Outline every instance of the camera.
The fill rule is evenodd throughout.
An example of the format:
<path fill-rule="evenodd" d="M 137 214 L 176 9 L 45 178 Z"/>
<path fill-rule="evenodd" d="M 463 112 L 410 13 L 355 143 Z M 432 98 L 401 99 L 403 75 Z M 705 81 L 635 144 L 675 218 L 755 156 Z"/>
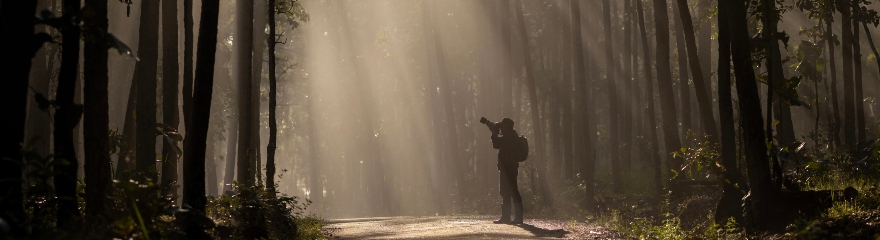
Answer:
<path fill-rule="evenodd" d="M 499 122 L 494 122 L 490 121 L 486 118 L 485 117 L 481 117 L 480 122 L 482 124 L 486 124 L 490 130 L 492 132 L 496 134 L 499 133 L 501 125 Z"/>

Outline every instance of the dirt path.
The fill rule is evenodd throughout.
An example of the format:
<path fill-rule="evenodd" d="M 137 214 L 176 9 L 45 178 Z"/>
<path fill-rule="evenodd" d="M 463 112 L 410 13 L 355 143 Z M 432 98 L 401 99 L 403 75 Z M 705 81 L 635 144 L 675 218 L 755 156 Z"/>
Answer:
<path fill-rule="evenodd" d="M 622 235 L 612 231 L 583 222 L 575 222 L 555 220 L 527 219 L 522 225 L 492 224 L 493 216 L 468 216 L 448 217 L 400 217 L 345 219 L 327 220 L 324 230 L 330 239 L 622 239 Z"/>

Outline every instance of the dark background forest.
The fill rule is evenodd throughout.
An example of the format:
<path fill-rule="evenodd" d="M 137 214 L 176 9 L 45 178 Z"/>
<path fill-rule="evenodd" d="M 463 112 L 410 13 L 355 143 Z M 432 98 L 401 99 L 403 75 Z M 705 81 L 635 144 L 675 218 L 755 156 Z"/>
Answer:
<path fill-rule="evenodd" d="M 167 237 L 320 238 L 320 219 L 396 216 L 495 215 L 499 201 L 497 153 L 480 118 L 515 120 L 517 130 L 530 140 L 530 157 L 519 166 L 519 182 L 529 217 L 594 222 L 634 238 L 764 236 L 824 237 L 826 233 L 859 238 L 880 238 L 880 180 L 880 104 L 880 64 L 874 40 L 879 38 L 877 3 L 865 0 L 329 0 L 1 0 L 0 5 L 0 73 L 4 82 L 2 111 L 9 119 L 3 128 L 0 168 L 0 234 L 9 238 L 134 238 Z"/>

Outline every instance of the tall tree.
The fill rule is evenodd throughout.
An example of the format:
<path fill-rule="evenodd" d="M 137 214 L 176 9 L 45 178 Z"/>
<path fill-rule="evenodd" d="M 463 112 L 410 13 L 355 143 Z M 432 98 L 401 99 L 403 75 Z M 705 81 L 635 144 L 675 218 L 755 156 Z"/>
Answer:
<path fill-rule="evenodd" d="M 546 169 L 543 160 L 543 135 L 540 116 L 536 85 L 536 81 L 532 67 L 532 63 L 531 51 L 526 30 L 524 15 L 522 9 L 523 1 L 519 1 L 515 6 L 515 10 L 517 16 L 520 34 L 520 38 L 523 50 L 524 63 L 526 71 L 526 84 L 528 88 L 530 101 L 533 129 L 535 137 L 532 138 L 535 140 L 534 148 L 535 152 L 532 156 L 533 158 L 537 157 L 538 159 L 533 160 L 536 164 L 538 175 L 537 179 L 539 186 L 538 192 L 542 200 L 546 204 L 550 205 L 554 202 L 552 196 L 549 192 L 548 186 L 546 182 Z"/>
<path fill-rule="evenodd" d="M 238 131 L 238 116 L 236 115 L 234 110 L 231 110 L 228 119 L 228 132 L 226 152 L 225 159 L 225 165 L 223 187 L 223 193 L 232 189 L 235 173 L 237 151 Z M 234 85 L 234 82 L 231 84 Z"/>
<path fill-rule="evenodd" d="M 76 183 L 79 166 L 75 150 L 73 130 L 82 115 L 82 106 L 74 103 L 76 89 L 76 81 L 79 67 L 80 49 L 80 29 L 78 24 L 68 24 L 62 27 L 62 59 L 56 95 L 57 108 L 54 120 L 54 135 L 55 157 L 66 160 L 67 164 L 54 165 L 54 180 L 56 196 L 58 200 L 57 216 L 57 226 L 64 227 L 74 215 L 78 215 L 78 203 L 76 193 Z M 62 8 L 64 18 L 78 23 L 81 5 L 80 0 L 64 0 Z"/>
<path fill-rule="evenodd" d="M 85 165 L 84 164 L 86 200 L 86 216 L 93 220 L 108 213 L 106 207 L 110 202 L 108 198 L 111 184 L 111 171 L 109 151 L 109 120 L 108 85 L 109 81 L 108 70 L 108 50 L 104 35 L 108 29 L 108 2 L 101 0 L 85 0 L 86 8 L 84 19 L 88 30 L 84 46 L 83 93 L 84 97 L 84 124 L 83 129 Z"/>
<path fill-rule="evenodd" d="M 672 90 L 669 57 L 670 48 L 669 45 L 669 25 L 666 0 L 654 0 L 654 7 L 656 31 L 656 41 L 657 47 L 655 59 L 656 65 L 658 89 L 660 100 L 663 131 L 664 131 L 664 144 L 666 149 L 663 155 L 667 158 L 668 167 L 676 171 L 682 164 L 682 160 L 678 159 L 672 157 L 671 153 L 679 150 L 681 145 L 680 139 L 678 135 L 674 96 Z M 695 75 L 694 79 L 698 79 Z"/>
<path fill-rule="evenodd" d="M 138 44 L 138 53 L 141 60 L 138 62 L 137 81 L 132 84 L 137 84 L 136 119 L 136 156 L 137 170 L 140 176 L 152 181 L 157 181 L 156 158 L 155 150 L 156 140 L 156 100 L 157 78 L 158 44 L 158 39 L 153 36 L 158 36 L 159 28 L 159 1 L 143 1 L 141 7 L 141 25 L 139 32 L 140 40 Z"/>
<path fill-rule="evenodd" d="M 851 5 L 850 1 L 838 1 L 838 10 L 841 14 L 841 30 L 842 28 L 841 48 L 843 57 L 842 61 L 843 81 L 843 103 L 844 107 L 843 128 L 843 132 L 844 144 L 853 148 L 856 144 L 855 121 L 854 90 L 853 67 L 853 39 L 851 11 Z"/>
<path fill-rule="evenodd" d="M 824 19 L 826 25 L 825 38 L 828 45 L 830 66 L 831 98 L 833 122 L 831 124 L 831 135 L 832 145 L 835 146 L 842 144 L 840 137 L 840 115 L 839 100 L 837 86 L 837 68 L 835 58 L 835 41 L 832 41 L 833 37 L 832 29 L 833 13 L 834 4 L 826 4 L 830 9 L 828 9 L 829 15 Z"/>
<path fill-rule="evenodd" d="M 253 28 L 253 20 L 254 6 L 252 1 L 238 1 L 236 10 L 237 38 L 236 48 L 238 63 L 236 64 L 238 68 L 238 110 L 239 116 L 238 127 L 238 155 L 237 162 L 238 172 L 237 176 L 238 182 L 247 186 L 253 185 L 255 167 L 252 163 L 256 155 L 257 149 L 252 148 L 251 142 L 253 126 L 253 119 L 251 115 L 251 104 L 253 83 L 252 79 L 252 72 Z"/>
<path fill-rule="evenodd" d="M 607 89 L 609 102 L 609 151 L 612 170 L 612 182 L 614 187 L 614 191 L 619 193 L 622 189 L 622 181 L 619 166 L 618 156 L 619 152 L 619 134 L 617 130 L 618 123 L 617 110 L 618 106 L 617 99 L 617 91 L 615 82 L 617 79 L 615 75 L 619 61 L 614 57 L 614 48 L 611 25 L 611 8 L 609 0 L 603 0 L 603 19 L 605 44 L 606 72 Z"/>
<path fill-rule="evenodd" d="M 188 204 L 197 211 L 204 212 L 206 207 L 205 184 L 205 153 L 207 136 L 209 124 L 210 110 L 213 88 L 213 74 L 215 62 L 215 54 L 217 42 L 217 31 L 219 8 L 219 0 L 203 0 L 202 6 L 198 44 L 193 100 L 192 126 L 188 134 L 191 140 L 186 142 L 184 154 L 184 193 L 183 200 L 184 204 Z M 189 222 L 186 230 L 188 239 L 208 239 L 198 223 Z"/>
<path fill-rule="evenodd" d="M 267 37 L 268 55 L 269 92 L 269 142 L 267 146 L 266 179 L 266 185 L 270 192 L 275 189 L 274 181 L 275 167 L 275 153 L 277 146 L 277 135 L 276 110 L 277 98 L 275 67 L 275 48 L 276 44 L 275 33 L 276 29 L 275 16 L 275 0 L 268 0 L 267 9 L 269 28 L 269 36 Z"/>
<path fill-rule="evenodd" d="M 263 63 L 264 52 L 267 46 L 265 46 L 267 35 L 265 31 L 267 20 L 266 8 L 267 0 L 258 0 L 252 1 L 254 5 L 251 7 L 254 11 L 253 18 L 253 39 L 251 80 L 252 82 L 250 106 L 250 115 L 252 119 L 251 142 L 251 149 L 254 149 L 254 155 L 253 162 L 255 178 L 258 184 L 262 184 L 262 171 L 260 138 L 260 114 L 261 90 Z"/>
<path fill-rule="evenodd" d="M 634 33 L 633 5 L 631 0 L 625 0 L 624 9 L 624 33 L 623 56 L 623 71 L 622 92 L 627 93 L 633 93 L 633 82 L 635 70 L 634 69 L 635 64 L 633 51 L 636 47 L 633 38 Z M 620 154 L 621 169 L 628 170 L 631 166 L 631 151 L 633 144 L 632 132 L 633 118 L 632 110 L 633 106 L 633 102 L 630 96 L 637 94 L 627 94 L 618 97 L 621 101 L 620 123 L 618 127 L 620 130 L 620 139 L 621 147 Z"/>
<path fill-rule="evenodd" d="M 178 94 L 179 76 L 178 53 L 178 42 L 177 1 L 166 0 L 162 2 L 162 52 L 163 96 L 163 123 L 176 130 L 179 124 L 178 107 Z M 172 143 L 168 141 L 163 141 L 161 184 L 169 186 L 177 181 L 178 160 L 177 143 Z M 172 188 L 165 188 L 170 192 L 164 192 L 163 195 L 169 195 L 177 193 Z"/>
<path fill-rule="evenodd" d="M 16 160 L 22 159 L 20 148 L 24 135 L 29 72 L 35 51 L 31 48 L 21 46 L 32 46 L 35 39 L 34 30 L 34 17 L 37 1 L 6 1 L 0 7 L 0 33 L 4 36 L 16 36 L 0 38 L 0 59 L 3 63 L 0 67 L 0 72 L 4 73 L 5 84 L 2 90 L 2 95 L 9 98 L 2 106 L 2 112 L 9 114 L 12 118 L 3 129 L 0 157 Z M 0 201 L 0 217 L 8 221 L 12 231 L 12 235 L 24 237 L 25 233 L 21 225 L 25 219 L 22 202 L 22 185 L 21 181 L 22 171 L 21 166 L 13 161 L 0 161 L 0 176 L 4 177 L 4 181 L 0 181 L 0 195 L 4 196 Z"/>
<path fill-rule="evenodd" d="M 730 217 L 734 217 L 737 222 L 742 222 L 742 215 L 741 200 L 743 196 L 743 191 L 747 188 L 737 164 L 737 151 L 732 101 L 731 82 L 731 53 L 729 23 L 729 11 L 726 4 L 718 4 L 718 82 L 718 98 L 720 121 L 721 158 L 723 169 L 723 192 L 716 209 L 714 222 L 719 223 L 725 223 Z"/>
<path fill-rule="evenodd" d="M 743 133 L 744 150 L 750 188 L 747 211 L 754 226 L 761 226 L 772 217 L 763 215 L 769 211 L 769 202 L 775 194 L 770 175 L 769 163 L 765 141 L 759 94 L 754 71 L 752 67 L 750 40 L 748 32 L 747 15 L 745 1 L 721 1 L 729 11 L 729 28 L 731 39 L 731 50 L 736 81 L 736 90 L 738 97 L 741 126 Z"/>
<path fill-rule="evenodd" d="M 192 112 L 193 98 L 193 49 L 194 45 L 193 40 L 193 0 L 183 0 L 184 14 L 183 12 L 184 18 L 183 17 L 184 25 L 184 39 L 183 74 L 182 99 L 183 104 L 184 126 L 188 132 L 190 125 L 190 113 Z"/>
<path fill-rule="evenodd" d="M 855 128 L 857 132 L 856 144 L 861 143 L 866 141 L 866 131 L 864 109 L 864 95 L 862 79 L 862 62 L 861 53 L 859 24 L 861 20 L 861 16 L 859 16 L 859 1 L 853 1 L 853 13 L 856 14 L 852 19 L 852 27 L 853 35 L 851 43 L 853 48 L 854 82 L 854 89 L 855 93 L 854 96 L 855 118 Z M 869 32 L 865 32 L 865 35 L 869 35 Z"/>
<path fill-rule="evenodd" d="M 681 114 L 681 122 L 682 128 L 681 137 L 686 137 L 687 131 L 690 130 L 696 130 L 691 122 L 692 117 L 691 112 L 691 93 L 689 81 L 688 56 L 683 25 L 681 21 L 678 21 L 675 25 L 676 52 L 678 63 L 679 91 Z M 681 19 L 679 7 L 673 7 L 673 19 Z M 675 5 L 679 5 L 677 1 Z"/>
<path fill-rule="evenodd" d="M 709 92 L 705 90 L 710 88 L 708 85 L 709 81 L 708 76 L 704 76 L 703 65 L 699 60 L 698 51 L 694 34 L 693 22 L 687 4 L 687 0 L 677 0 L 680 19 L 680 23 L 683 29 L 688 54 L 688 58 L 693 79 L 698 106 L 700 110 L 700 117 L 705 134 L 709 135 L 709 140 L 714 143 L 719 143 L 718 133 L 713 115 L 711 103 L 711 98 Z"/>
<path fill-rule="evenodd" d="M 513 33 L 511 24 L 510 7 L 510 0 L 499 0 L 499 13 L 501 20 L 501 28 L 502 50 L 507 55 L 503 59 L 501 64 L 502 78 L 502 92 L 501 96 L 502 116 L 511 117 L 514 111 L 512 98 L 513 90 L 513 83 L 512 74 L 513 72 L 511 52 L 512 54 L 512 43 Z"/>
<path fill-rule="evenodd" d="M 660 194 L 663 188 L 661 172 L 661 159 L 656 156 L 659 145 L 656 122 L 654 102 L 653 75 L 651 69 L 651 65 L 648 61 L 651 59 L 650 52 L 650 42 L 648 38 L 646 23 L 644 15 L 644 11 L 641 0 L 636 0 L 636 5 L 639 21 L 639 26 L 641 34 L 643 56 L 642 61 L 646 83 L 646 90 L 647 94 L 646 99 L 647 105 L 646 112 L 644 116 L 647 120 L 647 124 L 648 138 L 651 143 L 648 147 L 648 151 L 650 154 L 650 159 L 654 173 L 654 179 L 656 186 L 656 193 Z"/>

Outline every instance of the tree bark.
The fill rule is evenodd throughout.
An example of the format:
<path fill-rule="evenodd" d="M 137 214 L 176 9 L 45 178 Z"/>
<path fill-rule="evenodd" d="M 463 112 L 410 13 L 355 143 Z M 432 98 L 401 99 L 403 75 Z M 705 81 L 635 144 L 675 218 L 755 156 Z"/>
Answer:
<path fill-rule="evenodd" d="M 193 99 L 194 103 L 191 122 L 192 128 L 188 129 L 190 140 L 186 142 L 184 153 L 184 185 L 183 204 L 189 204 L 195 211 L 204 212 L 206 207 L 205 184 L 205 163 L 206 145 L 213 89 L 213 77 L 217 39 L 219 7 L 219 0 L 203 0 L 202 6 L 198 44 Z M 187 239 L 205 239 L 209 238 L 200 225 L 191 219 L 186 227 Z"/>
<path fill-rule="evenodd" d="M 107 214 L 106 206 L 110 201 L 109 197 L 111 182 L 111 171 L 109 151 L 109 121 L 108 84 L 109 80 L 108 71 L 108 50 L 103 39 L 98 37 L 108 30 L 107 1 L 97 0 L 88 0 L 85 2 L 88 10 L 85 16 L 85 23 L 92 29 L 87 33 L 92 36 L 84 44 L 84 83 L 83 87 L 84 103 L 84 121 L 83 132 L 85 152 L 85 165 L 86 215 L 89 219 L 96 220 Z"/>
<path fill-rule="evenodd" d="M 193 32 L 193 0 L 183 0 L 184 14 L 184 41 L 183 72 L 182 101 L 183 103 L 184 125 L 185 129 L 189 132 L 190 122 L 190 115 L 192 111 L 193 99 L 193 49 L 194 45 L 193 40 L 194 35 Z"/>
<path fill-rule="evenodd" d="M 74 100 L 76 89 L 76 79 L 78 74 L 80 51 L 80 30 L 78 26 L 65 24 L 62 28 L 62 59 L 58 82 L 56 97 L 57 106 L 54 118 L 54 142 L 56 158 L 65 160 L 69 164 L 54 165 L 54 182 L 56 196 L 58 200 L 57 213 L 57 226 L 64 228 L 74 215 L 78 215 L 78 203 L 76 193 L 76 183 L 79 165 L 75 149 L 73 130 L 80 118 L 82 113 L 81 106 L 75 104 Z M 81 6 L 80 0 L 63 0 L 63 17 L 75 22 L 74 15 L 78 19 Z"/>
<path fill-rule="evenodd" d="M 528 38 L 522 9 L 523 1 L 521 0 L 515 6 L 518 18 L 518 22 L 520 33 L 520 39 L 523 47 L 524 63 L 526 71 L 526 84 L 528 88 L 529 94 L 534 135 L 534 145 L 535 153 L 531 154 L 536 166 L 538 175 L 537 179 L 539 186 L 539 190 L 537 190 L 540 195 L 541 199 L 545 204 L 552 205 L 554 201 L 551 194 L 549 192 L 546 180 L 547 176 L 547 172 L 543 161 L 543 134 L 541 124 L 539 105 L 536 86 L 536 81 L 532 67 L 532 60 Z"/>
<path fill-rule="evenodd" d="M 763 214 L 769 212 L 768 203 L 775 194 L 771 183 L 769 164 L 765 142 L 762 116 L 758 89 L 752 64 L 750 42 L 747 26 L 745 1 L 722 1 L 729 11 L 729 22 L 731 41 L 731 50 L 735 74 L 737 77 L 736 82 L 741 124 L 743 132 L 743 138 L 746 163 L 748 167 L 748 176 L 751 189 L 747 197 L 750 204 L 747 211 L 751 222 L 747 223 L 751 231 L 760 230 L 769 217 Z"/>
<path fill-rule="evenodd" d="M 854 91 L 853 66 L 853 37 L 850 1 L 839 1 L 838 10 L 841 14 L 841 27 L 842 31 L 841 46 L 843 58 L 842 60 L 843 74 L 843 103 L 844 107 L 843 128 L 844 144 L 850 147 L 855 147 L 856 142 L 855 121 Z"/>
<path fill-rule="evenodd" d="M 655 60 L 657 68 L 658 91 L 660 96 L 661 114 L 663 118 L 664 144 L 666 149 L 663 155 L 667 158 L 667 167 L 678 172 L 683 163 L 682 159 L 673 158 L 671 153 L 680 150 L 681 142 L 678 133 L 674 96 L 672 90 L 669 57 L 669 33 L 667 7 L 665 0 L 654 0 L 654 6 L 656 30 L 657 55 Z M 680 173 L 678 177 L 684 177 Z M 695 76 L 695 80 L 699 77 Z"/>
<path fill-rule="evenodd" d="M 584 183 L 586 196 L 583 203 L 591 210 L 596 207 L 594 203 L 595 191 L 594 187 L 595 161 L 593 157 L 589 119 L 589 89 L 586 74 L 584 55 L 586 50 L 583 45 L 581 22 L 581 0 L 571 0 L 572 29 L 572 37 L 573 51 L 572 52 L 574 68 L 574 74 L 573 76 L 576 90 L 575 99 L 579 111 L 582 114 L 580 128 L 583 141 L 583 145 L 574 147 L 585 149 L 581 166 L 581 180 Z"/>
<path fill-rule="evenodd" d="M 2 106 L 2 112 L 10 115 L 11 119 L 3 129 L 1 149 L 3 158 L 18 160 L 23 159 L 19 150 L 24 137 L 25 121 L 29 73 L 32 64 L 33 50 L 21 46 L 31 46 L 34 39 L 34 17 L 37 1 L 6 1 L 0 8 L 0 31 L 4 37 L 0 39 L 0 59 L 3 63 L 0 67 L 0 71 L 4 74 L 5 84 L 2 90 L 3 96 L 10 98 Z M 22 167 L 14 161 L 0 161 L 0 173 L 6 180 L 0 182 L 0 195 L 4 196 L 0 201 L 0 217 L 9 222 L 13 236 L 25 237 L 25 232 L 21 225 L 25 219 L 22 203 Z"/>
<path fill-rule="evenodd" d="M 835 58 L 835 45 L 833 40 L 832 42 L 832 25 L 833 17 L 829 16 L 825 21 L 827 31 L 826 32 L 826 41 L 828 44 L 830 65 L 831 97 L 832 109 L 833 121 L 830 126 L 831 130 L 831 134 L 832 146 L 836 146 L 841 145 L 840 132 L 840 115 L 839 100 L 837 88 L 837 70 Z"/>
<path fill-rule="evenodd" d="M 729 27 L 729 11 L 726 4 L 718 4 L 718 11 L 718 80 L 718 91 L 720 122 L 721 158 L 723 169 L 723 192 L 716 208 L 714 221 L 719 224 L 726 223 L 729 218 L 733 216 L 736 222 L 743 222 L 741 200 L 747 187 L 742 176 L 737 164 L 736 141 L 731 86 L 731 47 Z"/>
<path fill-rule="evenodd" d="M 622 182 L 620 170 L 620 163 L 618 158 L 619 150 L 618 115 L 617 109 L 618 107 L 617 99 L 616 78 L 615 74 L 617 70 L 618 61 L 614 56 L 614 48 L 611 25 L 611 11 L 610 0 L 603 0 L 603 18 L 605 46 L 606 68 L 606 76 L 609 107 L 609 154 L 612 170 L 612 183 L 614 192 L 619 193 L 622 191 Z"/>
<path fill-rule="evenodd" d="M 260 134 L 261 130 L 260 125 L 260 109 L 262 76 L 264 51 L 267 49 L 265 45 L 266 41 L 265 27 L 267 22 L 266 10 L 266 0 L 255 0 L 252 9 L 255 11 L 253 16 L 253 38 L 252 42 L 254 45 L 252 51 L 252 75 L 251 80 L 253 83 L 251 90 L 250 114 L 252 119 L 251 145 L 251 149 L 254 149 L 254 158 L 252 162 L 254 168 L 255 180 L 258 185 L 262 185 L 263 176 L 262 175 L 262 165 L 261 147 L 260 143 L 261 139 Z"/>
<path fill-rule="evenodd" d="M 657 132 L 656 120 L 654 102 L 653 76 L 649 59 L 651 59 L 650 52 L 650 42 L 647 33 L 643 7 L 641 0 L 636 0 L 636 6 L 638 11 L 639 25 L 641 34 L 643 54 L 642 62 L 646 81 L 646 90 L 647 94 L 645 100 L 647 104 L 646 112 L 644 116 L 647 120 L 648 124 L 648 138 L 651 143 L 648 147 L 651 158 L 650 161 L 654 170 L 654 181 L 656 185 L 656 192 L 658 195 L 662 193 L 663 185 L 661 170 L 661 158 L 658 158 L 657 154 L 659 146 L 659 138 Z"/>
<path fill-rule="evenodd" d="M 277 141 L 276 110 L 277 86 L 275 72 L 275 47 L 276 43 L 275 36 L 276 27 L 275 18 L 275 0 L 268 0 L 267 8 L 268 10 L 269 36 L 267 37 L 268 55 L 269 93 L 269 142 L 267 147 L 266 178 L 266 185 L 270 192 L 275 189 L 274 181 L 275 167 L 275 152 L 277 147 L 276 143 Z"/>
<path fill-rule="evenodd" d="M 708 138 L 710 142 L 717 143 L 719 142 L 718 134 L 711 104 L 711 97 L 710 92 L 706 89 L 710 89 L 708 76 L 704 76 L 703 66 L 699 59 L 698 51 L 694 34 L 693 22 L 690 15 L 687 4 L 687 0 L 677 0 L 680 17 L 680 22 L 684 32 L 691 72 L 693 76 L 695 91 L 700 111 L 700 117 L 705 134 L 709 135 Z"/>
<path fill-rule="evenodd" d="M 237 116 L 232 112 L 229 117 L 228 124 L 228 132 L 226 152 L 225 168 L 223 191 L 222 189 L 223 193 L 232 190 L 233 183 L 235 174 L 235 164 L 238 137 L 238 123 Z"/>
<path fill-rule="evenodd" d="M 239 83 L 238 90 L 239 119 L 237 171 L 238 183 L 248 186 L 253 185 L 254 181 L 253 174 L 255 170 L 253 164 L 256 149 L 252 149 L 252 141 L 253 119 L 251 114 L 252 88 L 253 88 L 252 73 L 253 28 L 253 2 L 249 1 L 236 1 L 237 9 L 236 19 L 237 29 L 236 36 L 240 36 L 237 39 L 236 50 L 238 53 L 238 79 Z"/>
<path fill-rule="evenodd" d="M 685 139 L 688 130 L 697 131 L 691 121 L 692 117 L 691 110 L 691 93 L 689 79 L 688 58 L 683 25 L 681 21 L 678 21 L 675 25 L 676 53 L 678 58 L 679 78 L 679 90 L 681 114 L 681 118 L 682 130 L 680 136 Z M 679 7 L 673 7 L 673 19 L 681 19 Z"/>
<path fill-rule="evenodd" d="M 163 123 L 176 130 L 179 124 L 178 107 L 178 94 L 179 76 L 178 53 L 178 42 L 177 1 L 166 0 L 162 2 L 162 41 L 163 91 Z M 167 141 L 163 141 L 161 183 L 167 187 L 162 195 L 176 195 L 176 191 L 169 186 L 178 180 L 177 171 L 179 154 L 174 150 L 177 148 L 176 143 L 172 144 Z"/>
<path fill-rule="evenodd" d="M 142 1 L 141 25 L 139 32 L 140 40 L 138 46 L 138 53 L 141 61 L 137 62 L 139 71 L 137 77 L 137 85 L 136 118 L 136 157 L 137 169 L 139 176 L 144 178 L 148 181 L 157 181 L 156 158 L 155 150 L 156 140 L 156 99 L 157 77 L 158 45 L 158 39 L 154 36 L 158 36 L 159 28 L 159 1 Z"/>
<path fill-rule="evenodd" d="M 855 144 L 866 142 L 866 128 L 864 110 L 864 98 L 862 74 L 862 62 L 861 53 L 859 24 L 860 20 L 858 19 L 853 19 L 852 24 L 853 36 L 852 40 L 854 73 L 854 88 L 855 94 L 854 98 L 855 116 L 855 127 L 857 134 L 857 136 Z M 858 12 L 859 7 L 857 3 L 856 5 L 852 6 L 854 12 Z M 870 34 L 869 32 L 865 32 L 866 36 Z"/>
<path fill-rule="evenodd" d="M 633 28 L 634 24 L 632 8 L 632 0 L 625 0 L 624 9 L 624 27 L 623 62 L 623 72 L 622 91 L 625 96 L 620 96 L 622 111 L 620 114 L 620 125 L 618 126 L 621 146 L 620 154 L 621 170 L 626 171 L 631 168 L 631 152 L 633 144 L 632 131 L 633 122 L 631 97 L 633 94 L 634 64 L 632 50 L 636 48 L 633 39 Z"/>

